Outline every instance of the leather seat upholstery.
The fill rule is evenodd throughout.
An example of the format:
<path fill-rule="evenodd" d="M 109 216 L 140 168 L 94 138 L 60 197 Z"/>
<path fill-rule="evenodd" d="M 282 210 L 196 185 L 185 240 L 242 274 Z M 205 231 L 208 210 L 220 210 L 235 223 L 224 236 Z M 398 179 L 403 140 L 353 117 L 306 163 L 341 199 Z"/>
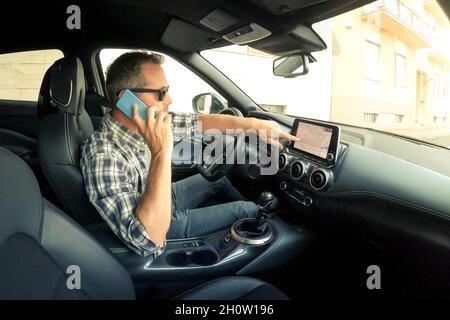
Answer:
<path fill-rule="evenodd" d="M 0 299 L 133 299 L 135 295 L 129 274 L 122 266 L 108 251 L 100 245 L 74 221 L 42 197 L 36 180 L 31 170 L 24 161 L 5 149 L 0 147 Z M 81 290 L 69 290 L 66 283 L 68 275 L 67 271 L 70 266 L 78 266 L 81 272 Z"/>
<path fill-rule="evenodd" d="M 38 116 L 40 120 L 40 126 L 38 138 L 38 152 L 42 168 L 53 190 L 65 211 L 81 225 L 86 225 L 101 221 L 100 216 L 90 202 L 85 191 L 82 174 L 79 165 L 81 145 L 93 132 L 92 122 L 84 107 L 85 99 L 85 82 L 82 64 L 78 57 L 69 56 L 58 60 L 49 68 L 45 75 L 41 86 L 38 103 Z"/>

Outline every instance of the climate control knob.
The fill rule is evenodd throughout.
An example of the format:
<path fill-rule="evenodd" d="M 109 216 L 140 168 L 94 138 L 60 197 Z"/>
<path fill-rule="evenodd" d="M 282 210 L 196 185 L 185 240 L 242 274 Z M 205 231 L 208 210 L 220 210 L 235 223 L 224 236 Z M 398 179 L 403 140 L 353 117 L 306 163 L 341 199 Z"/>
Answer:
<path fill-rule="evenodd" d="M 313 202 L 312 198 L 308 196 L 306 196 L 304 200 L 304 205 L 306 206 L 310 206 Z"/>

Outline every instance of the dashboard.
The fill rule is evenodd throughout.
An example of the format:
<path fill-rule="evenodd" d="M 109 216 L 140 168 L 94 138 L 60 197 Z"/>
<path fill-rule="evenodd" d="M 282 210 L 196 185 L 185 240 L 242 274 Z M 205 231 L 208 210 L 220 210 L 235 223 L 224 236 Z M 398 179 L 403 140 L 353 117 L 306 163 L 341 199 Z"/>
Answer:
<path fill-rule="evenodd" d="M 450 150 L 371 129 L 335 124 L 340 127 L 334 164 L 323 162 L 329 152 L 327 130 L 318 127 L 312 130 L 324 134 L 322 141 L 314 146 L 288 143 L 278 154 L 278 172 L 270 177 L 261 176 L 255 187 L 272 191 L 278 195 L 284 207 L 280 216 L 291 224 L 312 228 L 340 254 L 342 248 L 350 248 L 350 258 L 354 253 L 356 248 L 383 254 L 387 257 L 395 257 L 394 263 L 409 269 L 421 270 L 428 284 L 431 274 L 437 280 L 433 283 L 444 283 L 442 288 L 448 291 L 448 268 L 450 257 Z M 290 116 L 265 112 L 252 112 L 253 117 L 277 121 L 285 132 L 297 135 L 294 125 L 298 120 Z M 298 118 L 302 120 L 312 121 L 314 125 L 321 126 L 323 122 Z M 308 133 L 299 133 L 301 137 L 308 137 Z"/>
<path fill-rule="evenodd" d="M 309 146 L 302 148 L 292 143 L 286 144 L 279 154 L 277 174 L 265 178 L 273 188 L 293 201 L 294 208 L 310 207 L 322 211 L 335 210 L 326 206 L 336 201 L 342 204 L 356 204 L 358 200 L 367 203 L 371 199 L 377 203 L 381 201 L 399 205 L 406 210 L 418 210 L 429 215 L 450 221 L 450 174 L 449 170 L 450 152 L 442 148 L 433 148 L 428 145 L 414 142 L 381 132 L 359 128 L 340 125 L 334 164 L 323 160 L 324 152 L 319 153 L 322 157 L 312 154 Z M 283 129 L 293 135 L 297 134 L 295 126 L 297 121 L 325 127 L 330 122 L 299 118 L 295 119 L 284 115 L 276 115 L 268 113 L 254 112 L 252 116 L 276 121 L 283 124 Z M 245 170 L 252 172 L 249 167 L 240 172 L 254 181 L 256 174 L 244 174 Z"/>

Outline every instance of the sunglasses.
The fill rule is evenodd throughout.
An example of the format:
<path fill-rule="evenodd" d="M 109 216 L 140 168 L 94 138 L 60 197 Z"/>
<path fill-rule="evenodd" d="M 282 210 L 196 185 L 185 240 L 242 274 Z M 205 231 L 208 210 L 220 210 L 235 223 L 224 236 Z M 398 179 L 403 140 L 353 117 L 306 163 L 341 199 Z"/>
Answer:
<path fill-rule="evenodd" d="M 131 92 L 138 93 L 158 93 L 158 101 L 163 101 L 167 94 L 169 90 L 169 86 L 165 87 L 160 88 L 162 89 L 156 89 L 138 88 L 131 88 L 127 90 L 130 90 Z M 124 89 L 120 89 L 119 92 L 123 90 L 126 90 Z"/>

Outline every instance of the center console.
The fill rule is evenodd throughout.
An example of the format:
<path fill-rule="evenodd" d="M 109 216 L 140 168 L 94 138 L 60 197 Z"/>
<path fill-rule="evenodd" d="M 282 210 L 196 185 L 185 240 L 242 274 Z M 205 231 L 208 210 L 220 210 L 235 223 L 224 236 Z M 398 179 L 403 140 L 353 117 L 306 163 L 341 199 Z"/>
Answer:
<path fill-rule="evenodd" d="M 258 234 L 244 234 L 239 231 L 246 230 L 245 223 L 252 223 L 247 219 L 237 221 L 231 229 L 221 231 L 197 238 L 173 240 L 168 240 L 163 254 L 155 259 L 138 255 L 130 250 L 111 232 L 106 224 L 87 227 L 91 234 L 112 252 L 122 263 L 129 272 L 134 282 L 151 283 L 166 281 L 184 281 L 188 276 L 190 280 L 201 279 L 210 279 L 221 276 L 232 275 L 245 275 L 275 268 L 284 264 L 296 256 L 301 254 L 304 249 L 309 246 L 313 238 L 311 234 L 301 227 L 293 226 L 276 217 L 268 217 L 265 222 L 267 226 L 263 232 Z"/>
<path fill-rule="evenodd" d="M 339 167 L 339 162 L 345 154 L 347 146 L 340 142 L 340 127 L 329 123 L 302 119 L 296 119 L 292 128 L 291 134 L 299 138 L 299 141 L 292 142 L 283 149 L 279 156 L 279 169 L 276 177 L 279 190 L 284 197 L 295 205 L 300 205 L 304 207 L 311 207 L 316 201 L 318 196 L 322 193 L 327 191 L 332 185 L 338 173 Z"/>
<path fill-rule="evenodd" d="M 279 155 L 277 181 L 279 190 L 287 199 L 303 206 L 308 207 L 314 204 L 317 197 L 320 193 L 325 192 L 332 186 L 338 171 L 339 161 L 345 154 L 347 146 L 340 142 L 340 127 L 332 124 L 309 120 L 300 119 L 296 119 L 290 133 L 300 139 L 291 143 L 285 147 Z"/>

